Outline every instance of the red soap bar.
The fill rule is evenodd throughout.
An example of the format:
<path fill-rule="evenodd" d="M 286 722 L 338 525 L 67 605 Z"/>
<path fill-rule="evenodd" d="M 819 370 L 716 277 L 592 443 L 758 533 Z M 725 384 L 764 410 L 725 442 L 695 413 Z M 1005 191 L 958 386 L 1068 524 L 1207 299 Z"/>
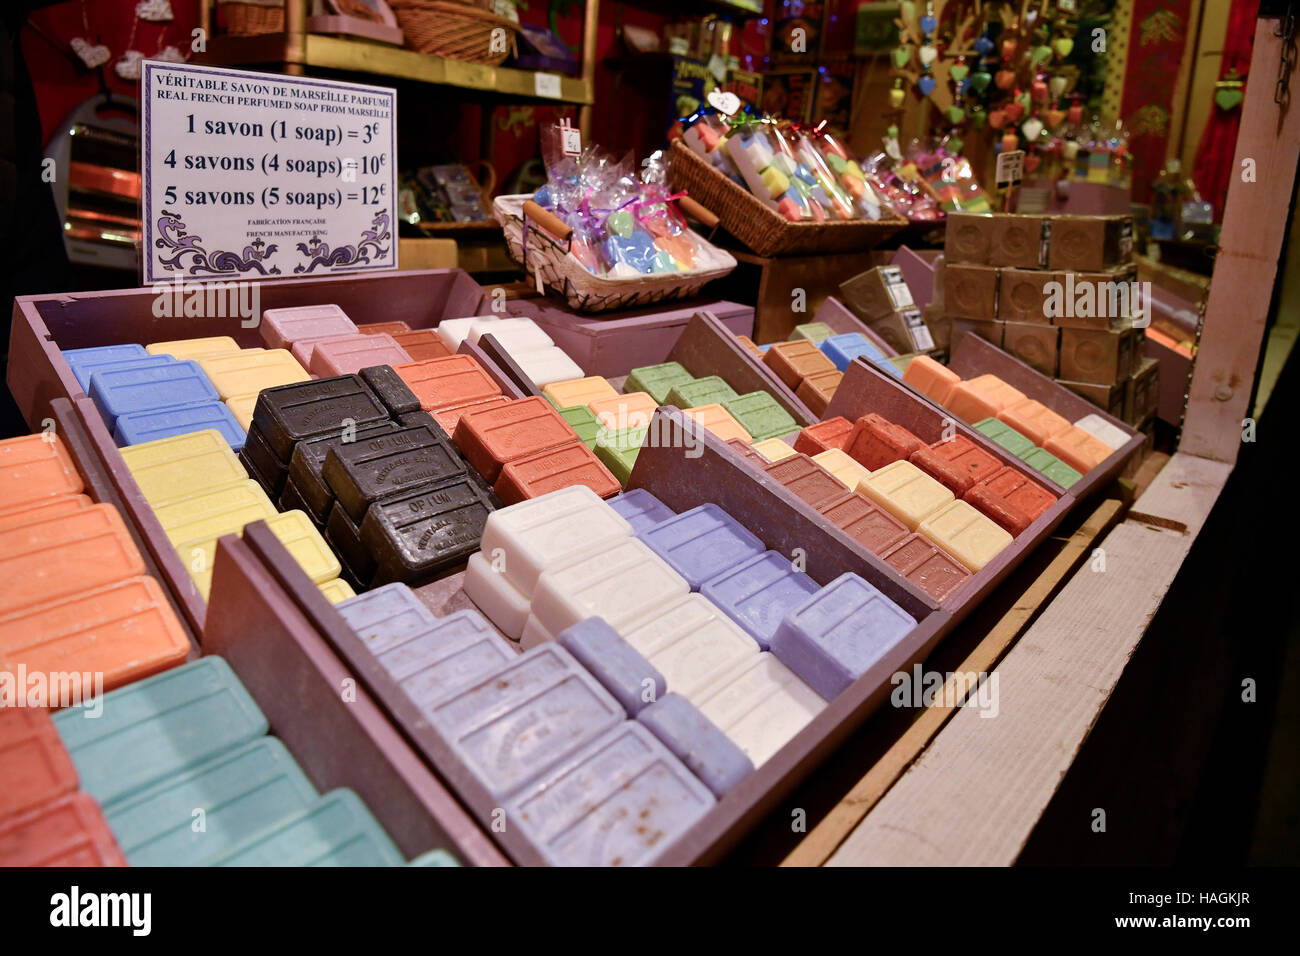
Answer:
<path fill-rule="evenodd" d="M 424 411 L 432 411 L 480 402 L 501 395 L 500 388 L 473 358 L 467 355 L 455 354 L 447 357 L 394 366 L 394 369 L 420 401 Z"/>
<path fill-rule="evenodd" d="M 408 363 L 411 358 L 387 333 L 378 333 L 370 335 L 358 335 L 342 338 L 330 338 L 317 341 L 311 351 L 309 370 L 313 376 L 330 377 L 359 373 L 362 368 L 383 365 L 395 366 Z"/>
<path fill-rule="evenodd" d="M 993 475 L 972 486 L 963 498 L 1012 534 L 1017 536 L 1056 502 L 1056 496 L 1030 479 L 1015 467 L 1005 466 Z"/>
<path fill-rule="evenodd" d="M 43 708 L 26 706 L 27 687 L 15 686 L 14 692 L 25 706 L 0 706 L 0 766 L 3 770 L 4 784 L 0 789 L 0 820 L 15 814 L 26 812 L 74 791 L 78 788 L 78 777 L 74 764 L 48 714 Z M 45 701 L 32 701 L 39 705 Z"/>
<path fill-rule="evenodd" d="M 930 476 L 952 491 L 956 497 L 960 498 L 968 491 L 975 481 L 968 471 L 944 458 L 931 447 L 923 447 L 912 453 L 908 460 Z"/>
<path fill-rule="evenodd" d="M 536 395 L 497 407 L 464 415 L 457 424 L 452 438 L 471 465 L 490 482 L 496 482 L 505 463 L 569 443 L 577 439 L 576 433 L 547 400 Z"/>
<path fill-rule="evenodd" d="M 824 505 L 819 509 L 821 514 L 865 548 L 877 554 L 882 554 L 909 535 L 909 530 L 900 521 L 863 495 L 856 492 L 847 492 L 839 498 Z"/>
<path fill-rule="evenodd" d="M 843 495 L 845 486 L 819 464 L 804 454 L 796 453 L 778 461 L 767 464 L 764 471 L 814 508 L 818 509 Z"/>
<path fill-rule="evenodd" d="M 575 439 L 572 443 L 509 462 L 504 465 L 493 489 L 503 503 L 508 505 L 574 485 L 586 485 L 604 499 L 622 491 L 619 482 L 580 439 Z"/>
<path fill-rule="evenodd" d="M 10 509 L 24 504 L 40 502 L 60 495 L 81 493 L 84 487 L 82 479 L 58 435 L 41 433 L 0 441 L 0 508 Z"/>
<path fill-rule="evenodd" d="M 999 458 L 962 435 L 955 434 L 947 439 L 940 439 L 928 447 L 941 458 L 960 469 L 970 476 L 972 483 L 977 483 L 1001 470 L 1005 466 Z"/>
<path fill-rule="evenodd" d="M 920 439 L 904 428 L 888 421 L 876 413 L 871 413 L 857 420 L 843 450 L 865 467 L 874 471 L 896 461 L 909 459 L 913 453 L 924 446 Z"/>
<path fill-rule="evenodd" d="M 769 464 L 768 459 L 753 448 L 752 444 L 741 439 L 737 438 L 727 439 L 726 444 L 730 447 L 742 457 L 751 461 L 764 468 Z"/>
<path fill-rule="evenodd" d="M 67 867 L 126 866 L 127 862 L 106 822 L 96 801 L 86 793 L 76 792 L 25 813 L 0 820 L 0 867 L 62 866 Z"/>
<path fill-rule="evenodd" d="M 93 502 L 89 497 L 83 494 L 68 494 L 49 499 L 39 504 L 22 505 L 0 511 L 0 530 L 17 525 L 63 516 L 90 507 Z"/>
<path fill-rule="evenodd" d="M 913 533 L 881 555 L 887 563 L 940 603 L 953 594 L 972 574 L 955 559 L 918 533 Z"/>
<path fill-rule="evenodd" d="M 506 404 L 509 400 L 499 394 L 498 396 L 480 401 L 433 410 L 431 414 L 447 435 L 452 435 L 460 420 L 463 416 L 472 412 L 485 410 Z"/>
<path fill-rule="evenodd" d="M 386 322 L 362 324 L 357 325 L 357 332 L 364 334 L 388 334 L 396 336 L 396 334 L 410 331 L 409 325 L 403 321 Z"/>
<path fill-rule="evenodd" d="M 795 443 L 795 450 L 810 457 L 830 449 L 844 449 L 853 430 L 853 423 L 842 417 L 837 416 L 815 424 L 803 427 Z"/>
<path fill-rule="evenodd" d="M 413 363 L 447 356 L 454 354 L 434 330 L 419 330 L 413 331 L 390 333 L 396 344 L 408 354 Z"/>

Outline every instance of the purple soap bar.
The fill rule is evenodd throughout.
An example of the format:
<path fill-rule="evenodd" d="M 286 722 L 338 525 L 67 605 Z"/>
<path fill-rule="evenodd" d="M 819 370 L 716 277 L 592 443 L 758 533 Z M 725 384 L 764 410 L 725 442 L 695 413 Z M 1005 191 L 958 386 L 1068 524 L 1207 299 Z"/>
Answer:
<path fill-rule="evenodd" d="M 762 650 L 768 650 L 773 635 L 786 615 L 819 590 L 817 583 L 805 573 L 795 570 L 789 558 L 778 552 L 768 551 L 723 572 L 702 585 L 699 591 L 754 637 Z"/>
<path fill-rule="evenodd" d="M 607 500 L 612 509 L 631 524 L 634 534 L 638 534 L 663 521 L 674 517 L 675 513 L 649 492 L 642 489 L 634 489 Z"/>
<path fill-rule="evenodd" d="M 699 590 L 704 582 L 723 571 L 762 554 L 765 546 L 756 536 L 716 505 L 710 502 L 659 523 L 652 528 L 638 534 L 641 540 L 687 580 L 692 590 Z"/>
<path fill-rule="evenodd" d="M 615 697 L 630 717 L 634 717 L 648 704 L 666 695 L 666 681 L 663 675 L 601 617 L 591 617 L 560 632 L 556 640 Z"/>
<path fill-rule="evenodd" d="M 674 693 L 665 696 L 642 710 L 636 719 L 646 727 L 719 799 L 754 770 L 753 764 L 743 751 L 685 697 Z"/>
<path fill-rule="evenodd" d="M 467 768 L 494 798 L 504 798 L 543 774 L 625 719 L 625 714 L 618 702 L 559 645 L 550 642 L 522 654 L 465 689 L 447 696 L 425 711 L 429 723 L 457 751 Z"/>
<path fill-rule="evenodd" d="M 506 819 L 518 826 L 551 866 L 648 866 L 716 804 L 712 794 L 645 728 L 635 721 L 624 721 L 531 786 L 521 791 L 506 806 Z"/>
<path fill-rule="evenodd" d="M 302 340 L 357 333 L 356 326 L 338 305 L 331 304 L 291 307 L 265 310 L 262 314 L 262 322 L 259 330 L 263 340 L 270 349 L 290 348 L 293 343 Z"/>
<path fill-rule="evenodd" d="M 915 627 L 915 620 L 865 580 L 850 571 L 837 578 L 787 614 L 771 639 L 771 650 L 775 656 L 827 700 L 832 699 L 865 673 L 890 649 Z"/>
<path fill-rule="evenodd" d="M 378 588 L 339 603 L 335 607 L 372 653 L 377 656 L 402 644 L 437 626 L 438 619 L 406 584 L 396 583 Z"/>

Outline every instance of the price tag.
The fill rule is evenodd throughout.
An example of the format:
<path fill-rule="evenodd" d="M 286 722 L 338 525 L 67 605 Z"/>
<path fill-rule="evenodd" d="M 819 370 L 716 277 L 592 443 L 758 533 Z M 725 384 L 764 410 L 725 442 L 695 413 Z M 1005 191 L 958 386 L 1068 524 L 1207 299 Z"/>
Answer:
<path fill-rule="evenodd" d="M 537 71 L 534 75 L 535 85 L 535 93 L 538 97 L 561 98 L 561 77 L 556 74 Z"/>
<path fill-rule="evenodd" d="M 562 152 L 566 155 L 573 156 L 580 156 L 582 152 L 581 130 L 570 126 L 561 126 L 560 131 Z"/>
<path fill-rule="evenodd" d="M 1002 152 L 997 158 L 995 180 L 999 187 L 1019 183 L 1023 177 L 1024 151 L 1020 150 Z"/>
<path fill-rule="evenodd" d="M 146 284 L 231 279 L 254 280 L 397 269 L 397 239 L 393 221 L 396 204 L 396 91 L 374 86 L 146 60 L 141 76 L 142 138 L 143 279 Z"/>

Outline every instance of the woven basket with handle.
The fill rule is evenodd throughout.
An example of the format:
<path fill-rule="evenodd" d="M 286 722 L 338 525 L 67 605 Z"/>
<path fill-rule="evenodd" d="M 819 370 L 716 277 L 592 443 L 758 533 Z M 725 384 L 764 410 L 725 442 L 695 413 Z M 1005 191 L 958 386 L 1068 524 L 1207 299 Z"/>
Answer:
<path fill-rule="evenodd" d="M 263 2 L 222 2 L 220 7 L 225 34 L 232 36 L 254 36 L 285 32 L 285 9 L 282 0 L 263 0 Z"/>
<path fill-rule="evenodd" d="M 442 0 L 388 0 L 404 33 L 407 46 L 418 52 L 464 61 L 494 65 L 502 64 L 516 50 L 516 38 L 519 28 L 514 22 L 478 7 Z M 504 42 L 493 43 L 495 30 L 504 31 L 495 36 Z"/>

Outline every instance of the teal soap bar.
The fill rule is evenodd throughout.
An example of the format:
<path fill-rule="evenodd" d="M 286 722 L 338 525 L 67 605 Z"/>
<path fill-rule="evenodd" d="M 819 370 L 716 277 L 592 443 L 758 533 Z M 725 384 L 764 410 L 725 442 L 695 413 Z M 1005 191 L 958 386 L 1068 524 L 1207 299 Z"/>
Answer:
<path fill-rule="evenodd" d="M 573 429 L 578 436 L 590 449 L 594 450 L 598 433 L 602 427 L 589 406 L 575 406 L 559 410 L 560 415 Z"/>
<path fill-rule="evenodd" d="M 1043 448 L 1033 447 L 1026 453 L 1017 455 L 1028 466 L 1046 477 L 1061 487 L 1067 489 L 1077 482 L 1082 479 L 1082 474 Z"/>
<path fill-rule="evenodd" d="M 804 339 L 819 343 L 831 336 L 834 332 L 826 323 L 814 322 L 795 326 L 789 338 L 793 340 Z"/>
<path fill-rule="evenodd" d="M 990 417 L 974 424 L 973 428 L 1018 458 L 1030 452 L 1036 447 L 1031 440 L 1010 426 L 996 419 Z"/>
<path fill-rule="evenodd" d="M 268 733 L 267 719 L 225 661 L 218 657 L 205 657 L 105 694 L 102 713 L 93 720 L 83 708 L 69 708 L 54 715 L 54 723 L 76 766 L 83 788 L 106 809 L 115 801 Z"/>
<path fill-rule="evenodd" d="M 595 452 L 596 456 L 610 471 L 622 486 L 626 486 L 645 437 L 648 431 L 647 427 L 613 430 L 604 429 L 598 437 Z"/>
<path fill-rule="evenodd" d="M 414 867 L 457 867 L 461 865 L 448 851 L 441 849 L 433 849 L 411 860 L 407 865 Z"/>
<path fill-rule="evenodd" d="M 314 803 L 319 795 L 280 741 L 266 736 L 150 786 L 106 808 L 107 823 L 131 866 L 200 866 L 222 857 L 250 837 Z"/>
<path fill-rule="evenodd" d="M 211 864 L 224 867 L 377 866 L 395 866 L 404 864 L 403 856 L 358 796 L 350 789 L 333 790 L 305 809 L 281 819 L 265 830 L 249 838 Z"/>
<path fill-rule="evenodd" d="M 681 409 L 694 408 L 711 404 L 720 404 L 737 397 L 737 393 L 719 376 L 708 376 L 675 386 L 670 391 L 664 404 L 673 405 Z"/>
<path fill-rule="evenodd" d="M 646 392 L 660 405 L 666 404 L 671 390 L 676 386 L 691 382 L 696 379 L 679 363 L 673 361 L 660 364 L 632 369 L 625 381 L 624 393 Z"/>
<path fill-rule="evenodd" d="M 801 427 L 786 410 L 780 406 L 770 394 L 764 391 L 754 391 L 722 402 L 723 406 L 756 441 L 786 436 L 799 431 Z"/>

